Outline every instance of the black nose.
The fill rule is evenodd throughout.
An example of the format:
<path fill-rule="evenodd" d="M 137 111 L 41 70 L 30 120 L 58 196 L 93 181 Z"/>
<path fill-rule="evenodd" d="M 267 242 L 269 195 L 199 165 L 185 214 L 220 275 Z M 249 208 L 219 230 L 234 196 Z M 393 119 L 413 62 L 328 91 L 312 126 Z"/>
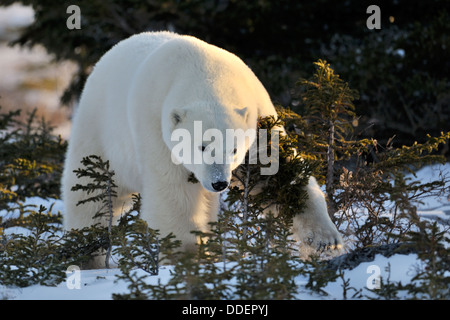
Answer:
<path fill-rule="evenodd" d="M 213 189 L 217 191 L 221 191 L 225 190 L 228 186 L 229 183 L 226 181 L 217 181 L 219 182 L 212 183 L 212 185 Z"/>

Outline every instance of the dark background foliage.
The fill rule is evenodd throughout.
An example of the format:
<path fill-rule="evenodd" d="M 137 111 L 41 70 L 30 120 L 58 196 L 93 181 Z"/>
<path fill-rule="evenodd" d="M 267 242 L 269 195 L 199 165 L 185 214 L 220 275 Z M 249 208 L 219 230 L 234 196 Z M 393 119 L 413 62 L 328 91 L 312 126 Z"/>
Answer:
<path fill-rule="evenodd" d="M 97 60 L 117 42 L 135 33 L 153 30 L 170 30 L 198 37 L 235 53 L 248 63 L 265 85 L 274 101 L 297 112 L 283 111 L 286 127 L 308 162 L 301 162 L 304 170 L 320 171 L 319 177 L 325 181 L 325 169 L 312 163 L 319 162 L 331 175 L 329 193 L 335 209 L 342 211 L 334 220 L 341 232 L 353 242 L 350 249 L 367 249 L 395 245 L 406 241 L 425 265 L 407 285 L 387 283 L 377 293 L 380 298 L 396 298 L 398 290 L 406 290 L 416 298 L 448 298 L 448 228 L 442 231 L 436 222 L 419 221 L 414 205 L 429 193 L 445 193 L 448 176 L 427 184 L 404 177 L 406 169 L 443 159 L 435 156 L 437 148 L 441 153 L 448 151 L 448 125 L 450 112 L 447 50 L 449 46 L 449 1 L 356 1 L 316 1 L 280 0 L 276 1 L 198 0 L 130 0 L 59 2 L 44 0 L 19 1 L 34 8 L 36 19 L 15 43 L 23 46 L 42 45 L 58 60 L 73 60 L 79 69 L 62 99 L 67 103 L 79 96 L 86 78 Z M 319 293 L 326 284 L 340 276 L 345 280 L 342 269 L 337 273 L 315 260 L 300 265 L 286 253 L 288 231 L 280 226 L 281 219 L 259 219 L 260 203 L 272 197 L 274 204 L 283 203 L 287 209 L 301 209 L 304 199 L 297 186 L 284 176 L 297 176 L 290 170 L 303 169 L 291 161 L 260 197 L 249 197 L 250 178 L 242 190 L 229 190 L 243 206 L 222 212 L 243 219 L 242 225 L 225 224 L 228 219 L 221 219 L 210 234 L 198 235 L 210 239 L 201 243 L 195 256 L 187 256 L 175 265 L 175 273 L 166 286 L 149 286 L 133 270 L 137 263 L 155 262 L 153 235 L 142 221 L 128 224 L 118 232 L 120 262 L 124 280 L 129 282 L 130 295 L 114 298 L 142 298 L 147 295 L 162 298 L 213 298 L 288 299 L 294 297 L 297 287 L 293 280 L 300 273 L 309 279 L 305 287 Z M 19 209 L 19 216 L 4 216 L 0 221 L 0 282 L 7 285 L 27 286 L 33 284 L 54 285 L 64 280 L 62 272 L 67 265 L 84 263 L 100 248 L 110 247 L 116 235 L 113 227 L 106 231 L 93 227 L 60 236 L 61 217 L 41 206 L 38 210 L 21 203 L 29 196 L 58 198 L 60 177 L 66 142 L 51 134 L 51 129 L 44 121 L 38 122 L 33 112 L 23 122 L 18 120 L 19 111 L 0 114 L 0 208 L 8 213 Z M 381 8 L 381 30 L 368 30 L 366 8 L 373 3 Z M 74 4 L 81 8 L 81 30 L 69 30 L 66 25 L 68 6 Z M 334 78 L 311 77 L 319 59 L 326 60 L 336 72 Z M 323 150 L 334 142 L 329 139 L 330 115 L 328 108 L 337 114 L 333 126 L 339 132 L 329 153 Z M 220 270 L 214 262 L 228 260 L 233 261 L 232 248 L 237 248 L 238 262 L 232 269 Z M 11 235 L 3 231 L 16 226 L 25 226 L 33 232 L 29 236 Z M 336 99 L 323 94 L 326 90 L 345 98 L 340 104 L 349 108 L 339 108 Z M 169 238 L 155 245 L 174 250 Z M 230 290 L 229 280 L 237 276 L 234 295 Z M 0 0 L 0 5 L 7 5 L 16 1 Z M 365 217 L 358 216 L 361 209 L 370 213 Z M 291 198 L 283 184 L 296 194 Z M 392 218 L 382 216 L 391 208 Z M 355 260 L 351 254 L 339 260 Z M 343 290 L 355 289 L 344 283 Z M 365 255 L 359 251 L 354 254 L 360 257 Z"/>
<path fill-rule="evenodd" d="M 360 93 L 360 99 L 356 104 L 356 111 L 359 116 L 359 133 L 365 137 L 376 135 L 378 139 L 386 141 L 395 134 L 397 144 L 406 144 L 416 140 L 424 142 L 426 132 L 436 136 L 447 127 L 450 119 L 449 69 L 448 49 L 450 45 L 449 0 L 428 0 L 363 1 L 357 0 L 335 1 L 262 0 L 254 1 L 220 0 L 117 0 L 111 1 L 93 0 L 71 1 L 23 0 L 23 4 L 32 5 L 36 13 L 36 20 L 16 42 L 22 45 L 42 44 L 59 60 L 70 59 L 78 64 L 79 70 L 62 99 L 66 103 L 80 94 L 82 86 L 94 63 L 117 42 L 135 33 L 156 30 L 171 30 L 180 33 L 193 35 L 237 54 L 251 67 L 269 91 L 273 100 L 302 113 L 301 96 L 293 89 L 296 80 L 312 72 L 312 62 L 320 58 L 328 61 L 334 69 Z M 66 10 L 73 3 L 81 8 L 81 29 L 68 30 L 65 23 L 69 15 Z M 370 14 L 366 13 L 367 7 L 374 4 L 381 8 L 381 29 L 369 30 L 365 25 Z M 2 0 L 2 4 L 7 5 L 16 1 Z"/>

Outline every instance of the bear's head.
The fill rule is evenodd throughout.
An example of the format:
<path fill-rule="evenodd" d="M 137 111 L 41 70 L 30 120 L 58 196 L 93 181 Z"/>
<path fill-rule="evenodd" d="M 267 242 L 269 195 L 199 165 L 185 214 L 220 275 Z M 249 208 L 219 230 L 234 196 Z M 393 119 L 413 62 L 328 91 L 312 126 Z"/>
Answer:
<path fill-rule="evenodd" d="M 228 107 L 215 103 L 204 103 L 198 102 L 193 105 L 185 107 L 172 109 L 163 116 L 169 117 L 163 123 L 170 124 L 163 129 L 163 137 L 172 154 L 171 159 L 174 164 L 184 166 L 188 171 L 192 172 L 204 188 L 211 192 L 221 192 L 229 186 L 233 170 L 237 168 L 243 161 L 248 150 L 256 138 L 256 113 L 246 107 Z"/>

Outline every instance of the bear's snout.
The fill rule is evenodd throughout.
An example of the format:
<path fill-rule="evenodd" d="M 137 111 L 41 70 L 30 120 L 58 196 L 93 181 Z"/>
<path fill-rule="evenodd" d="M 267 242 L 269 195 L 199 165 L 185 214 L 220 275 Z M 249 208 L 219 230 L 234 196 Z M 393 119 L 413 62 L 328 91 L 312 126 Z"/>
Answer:
<path fill-rule="evenodd" d="M 212 186 L 215 191 L 219 192 L 224 190 L 228 187 L 229 183 L 230 182 L 224 181 L 220 181 L 212 183 Z"/>

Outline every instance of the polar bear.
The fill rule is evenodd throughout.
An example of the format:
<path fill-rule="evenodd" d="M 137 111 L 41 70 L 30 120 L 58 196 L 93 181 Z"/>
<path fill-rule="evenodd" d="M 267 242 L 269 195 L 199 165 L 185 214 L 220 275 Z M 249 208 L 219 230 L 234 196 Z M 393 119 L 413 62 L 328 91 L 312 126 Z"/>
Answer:
<path fill-rule="evenodd" d="M 110 161 L 110 166 L 115 172 L 118 195 L 114 207 L 114 214 L 119 216 L 132 193 L 140 193 L 142 197 L 142 209 L 141 216 L 151 228 L 159 229 L 162 235 L 172 232 L 182 242 L 185 249 L 191 248 L 197 241 L 191 230 L 208 231 L 209 222 L 216 220 L 219 206 L 219 193 L 228 187 L 233 170 L 243 161 L 246 152 L 256 137 L 251 136 L 234 144 L 221 144 L 218 150 L 223 161 L 210 164 L 175 160 L 173 151 L 179 141 L 173 139 L 174 130 L 181 129 L 192 134 L 195 125 L 201 122 L 203 132 L 213 129 L 226 135 L 226 130 L 244 130 L 256 128 L 258 117 L 276 116 L 276 112 L 267 92 L 255 75 L 238 57 L 224 50 L 193 37 L 167 32 L 145 32 L 121 41 L 105 54 L 95 66 L 85 85 L 73 121 L 62 181 L 62 192 L 65 209 L 64 225 L 66 230 L 82 228 L 94 224 L 93 216 L 98 209 L 95 204 L 75 205 L 87 196 L 81 191 L 71 191 L 72 186 L 80 182 L 72 171 L 80 167 L 81 158 L 90 155 L 97 155 Z M 317 247 L 324 245 L 341 246 L 342 240 L 336 228 L 328 216 L 325 198 L 315 179 L 311 177 L 307 189 L 309 197 L 306 211 L 296 216 L 293 225 L 293 233 L 301 240 Z M 203 140 L 204 136 L 200 135 L 190 140 L 193 153 L 206 152 L 210 145 Z M 200 183 L 193 184 L 187 180 L 192 172 Z"/>

